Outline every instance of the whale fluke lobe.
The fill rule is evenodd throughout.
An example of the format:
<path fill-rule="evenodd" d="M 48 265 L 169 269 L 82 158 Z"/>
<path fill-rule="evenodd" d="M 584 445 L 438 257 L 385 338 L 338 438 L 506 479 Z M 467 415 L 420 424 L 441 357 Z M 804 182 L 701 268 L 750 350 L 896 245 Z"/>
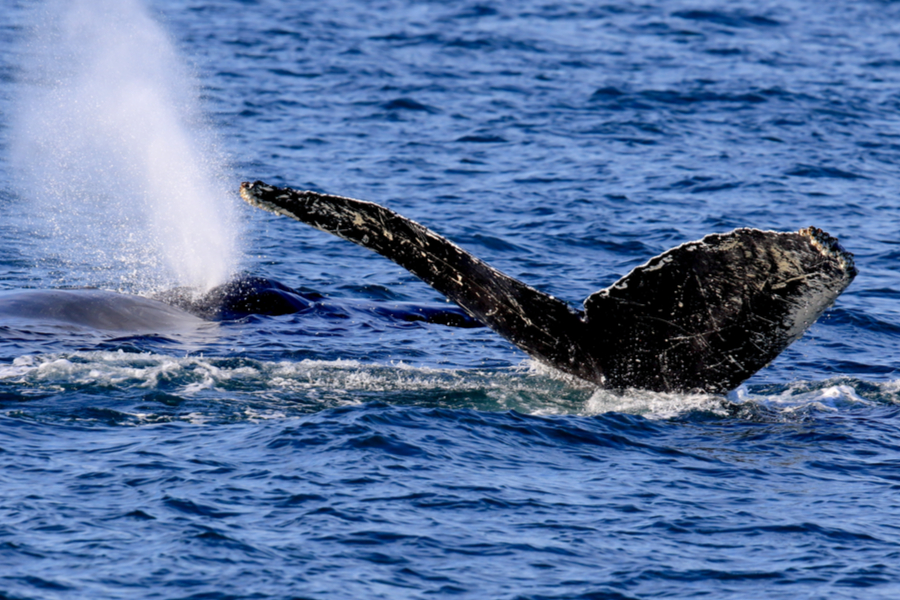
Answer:
<path fill-rule="evenodd" d="M 741 228 L 725 234 L 712 234 L 668 251 L 637 268 L 615 284 L 588 297 L 584 304 L 586 321 L 590 324 L 593 352 L 602 354 L 604 345 L 614 340 L 616 351 L 605 355 L 606 378 L 612 383 L 661 390 L 699 390 L 720 392 L 730 390 L 777 357 L 789 345 L 799 338 L 850 283 L 857 273 L 851 257 L 830 236 L 813 227 L 792 234 Z"/>
<path fill-rule="evenodd" d="M 583 312 L 502 273 L 427 228 L 377 204 L 343 197 L 271 186 L 258 182 L 241 184 L 241 195 L 249 204 L 290 217 L 373 250 L 404 267 L 531 356 L 565 372 L 603 386 L 673 392 L 724 392 L 734 388 L 776 357 L 795 340 L 834 302 L 857 274 L 851 255 L 822 230 L 810 228 L 790 233 L 740 229 L 684 244 L 648 261 L 611 286 L 586 298 Z"/>

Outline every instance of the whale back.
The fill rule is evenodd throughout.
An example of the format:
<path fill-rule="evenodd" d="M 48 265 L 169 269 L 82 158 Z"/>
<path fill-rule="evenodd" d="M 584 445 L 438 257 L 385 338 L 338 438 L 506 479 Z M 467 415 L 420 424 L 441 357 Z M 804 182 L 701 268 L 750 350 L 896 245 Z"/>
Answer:
<path fill-rule="evenodd" d="M 204 319 L 214 321 L 233 320 L 255 314 L 263 314 L 273 316 L 298 313 L 310 310 L 319 297 L 308 294 L 303 294 L 278 282 L 264 277 L 240 276 L 216 287 L 203 294 L 197 294 L 196 290 L 189 288 L 177 288 L 158 293 L 155 298 Z"/>
<path fill-rule="evenodd" d="M 33 323 L 49 323 L 82 328 L 126 333 L 151 332 L 155 333 L 193 330 L 203 324 L 202 320 L 183 310 L 154 299 L 95 289 L 60 289 L 56 290 L 20 290 L 0 292 L 0 321 L 24 320 Z"/>

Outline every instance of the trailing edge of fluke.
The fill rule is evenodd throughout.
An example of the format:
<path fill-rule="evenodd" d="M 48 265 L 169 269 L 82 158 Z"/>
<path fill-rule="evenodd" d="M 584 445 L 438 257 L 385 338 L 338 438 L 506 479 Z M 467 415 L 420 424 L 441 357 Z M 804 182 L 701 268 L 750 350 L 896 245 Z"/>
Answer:
<path fill-rule="evenodd" d="M 732 389 L 773 360 L 823 313 L 852 281 L 857 272 L 852 257 L 829 235 L 814 227 L 788 233 L 742 228 L 683 244 L 649 260 L 611 286 L 588 296 L 581 311 L 498 271 L 428 228 L 374 203 L 336 196 L 276 187 L 259 182 L 241 184 L 241 195 L 248 204 L 297 220 L 377 252 L 410 271 L 532 357 L 562 371 L 605 387 L 646 389 L 655 391 L 722 393 Z"/>

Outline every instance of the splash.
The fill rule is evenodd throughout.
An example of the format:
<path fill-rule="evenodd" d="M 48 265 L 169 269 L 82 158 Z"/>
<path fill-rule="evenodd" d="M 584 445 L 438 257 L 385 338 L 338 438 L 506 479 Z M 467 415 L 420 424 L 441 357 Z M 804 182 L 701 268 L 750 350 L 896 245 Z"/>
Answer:
<path fill-rule="evenodd" d="M 138 0 L 52 0 L 36 13 L 34 36 L 25 52 L 19 98 L 12 121 L 11 158 L 19 197 L 31 203 L 35 233 L 44 238 L 41 260 L 55 262 L 61 284 L 111 286 L 137 292 L 177 285 L 206 289 L 229 278 L 236 254 L 232 196 L 224 183 L 222 161 L 213 148 L 211 135 L 198 111 L 198 90 L 165 33 Z"/>

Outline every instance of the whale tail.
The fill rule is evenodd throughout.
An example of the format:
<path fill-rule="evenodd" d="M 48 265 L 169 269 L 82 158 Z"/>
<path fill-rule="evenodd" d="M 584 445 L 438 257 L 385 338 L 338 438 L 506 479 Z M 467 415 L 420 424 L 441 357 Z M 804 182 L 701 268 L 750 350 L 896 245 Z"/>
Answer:
<path fill-rule="evenodd" d="M 290 217 L 370 249 L 398 263 L 531 356 L 562 371 L 603 386 L 673 392 L 726 392 L 766 365 L 795 340 L 834 302 L 857 274 L 852 257 L 823 231 L 811 227 L 792 234 L 741 228 L 726 234 L 714 234 L 668 251 L 637 268 L 611 286 L 587 297 L 582 312 L 497 270 L 427 228 L 377 204 L 343 197 L 275 187 L 259 182 L 241 184 L 241 195 L 249 204 Z"/>

